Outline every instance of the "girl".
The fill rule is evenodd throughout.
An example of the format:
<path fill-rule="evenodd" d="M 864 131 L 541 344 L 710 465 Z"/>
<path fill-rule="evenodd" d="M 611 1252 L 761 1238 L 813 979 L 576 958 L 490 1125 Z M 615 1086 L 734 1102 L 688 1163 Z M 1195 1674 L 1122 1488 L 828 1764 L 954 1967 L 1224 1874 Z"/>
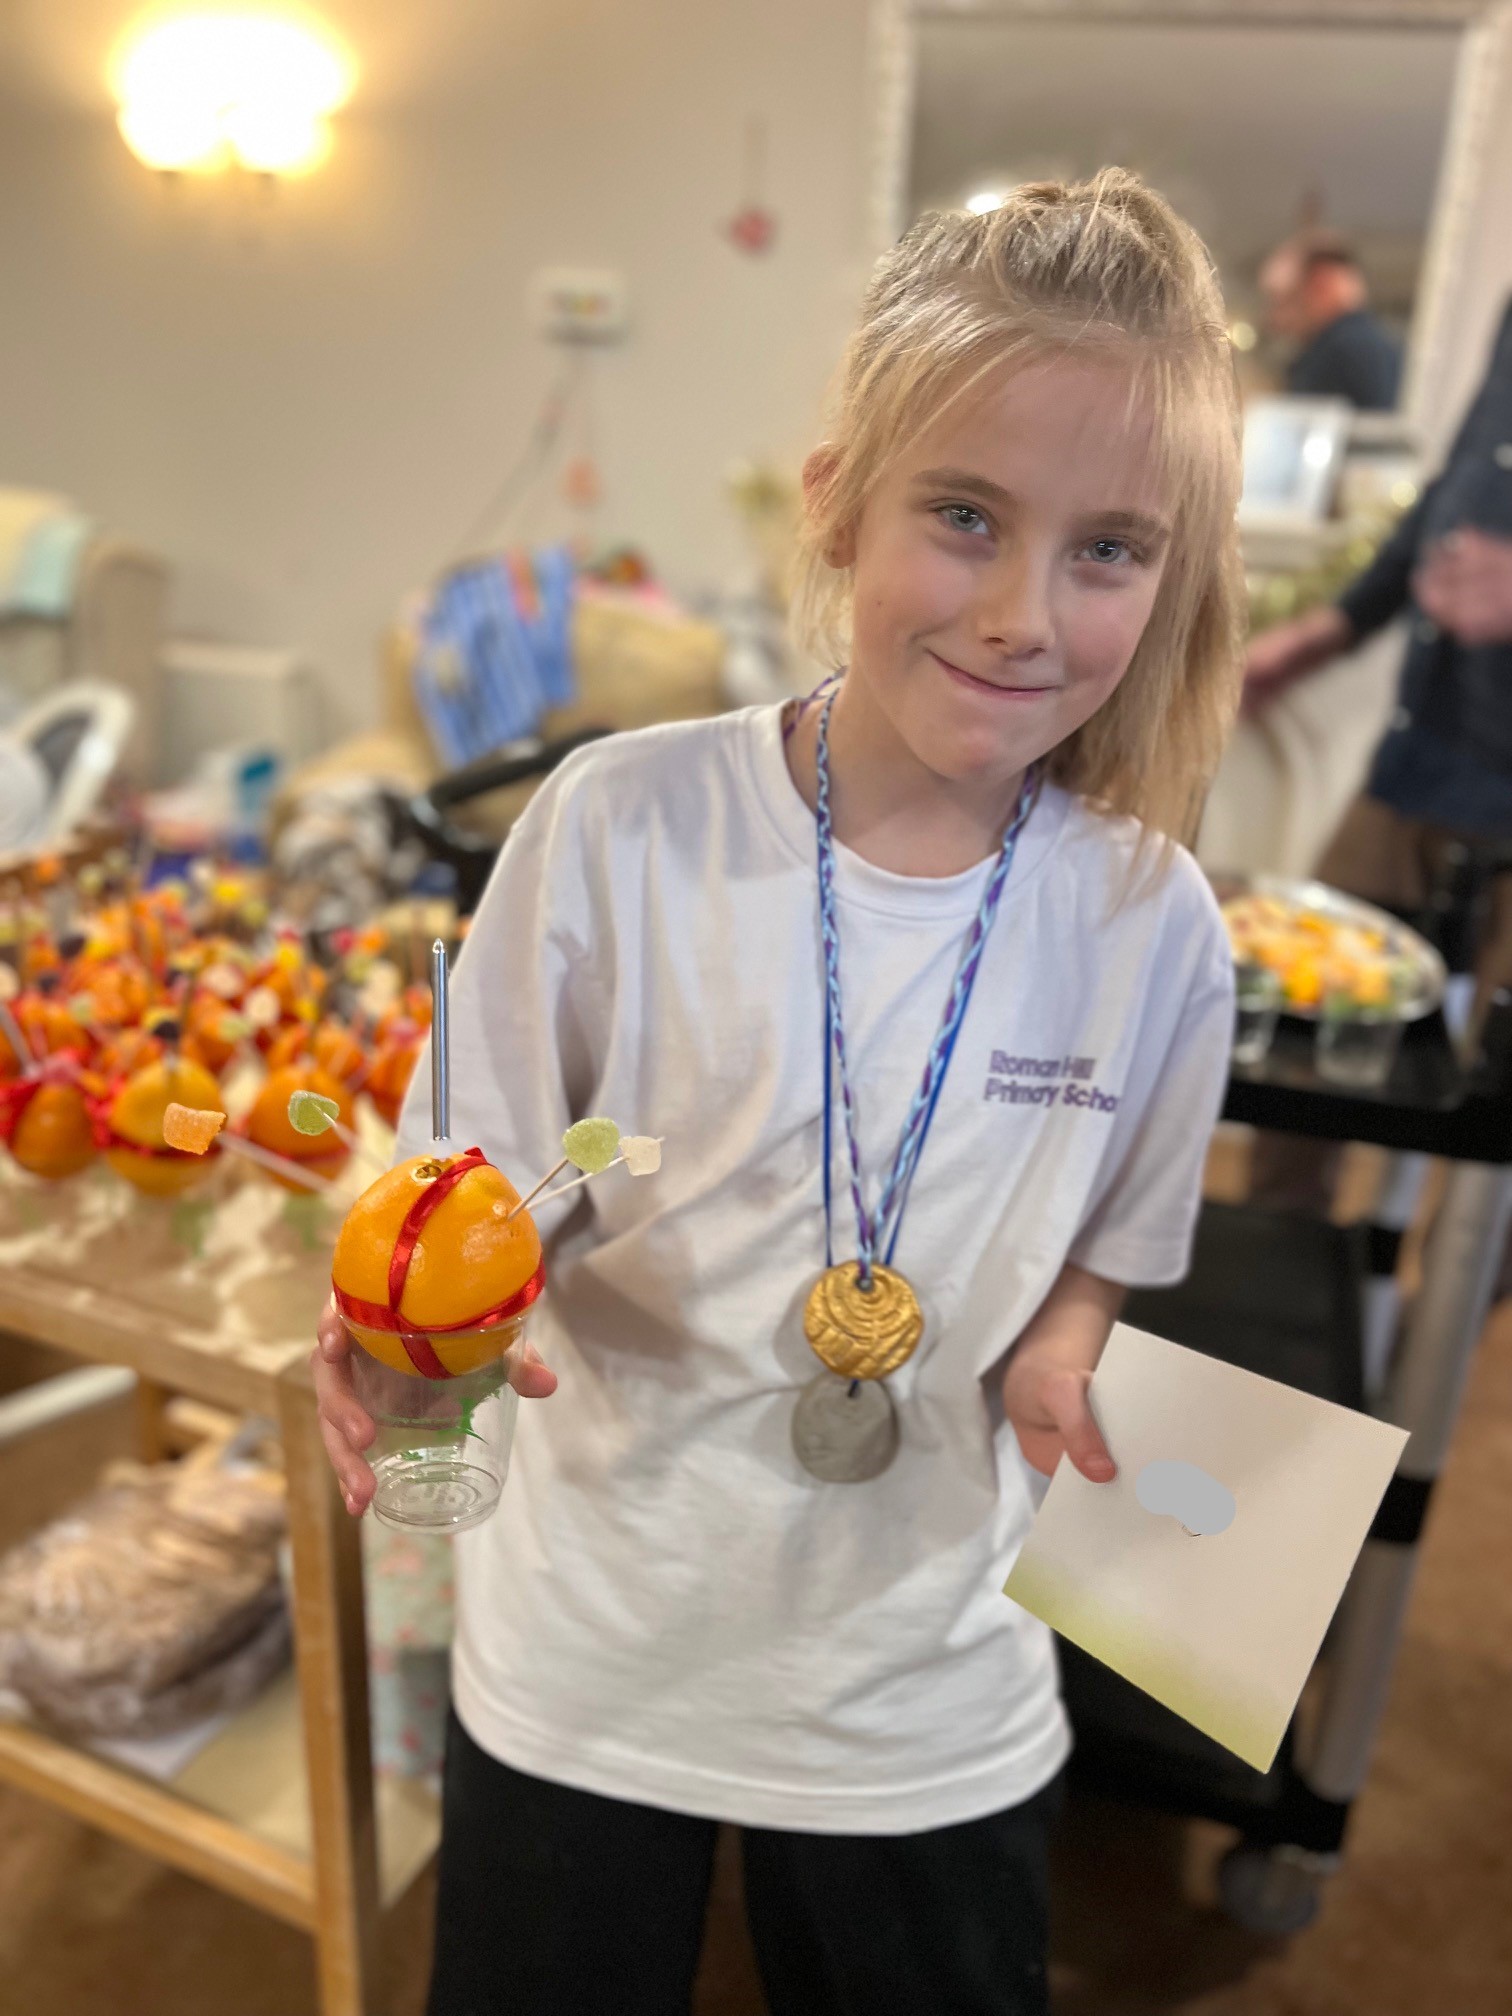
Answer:
<path fill-rule="evenodd" d="M 622 735 L 576 756 L 547 782 L 511 835 L 479 910 L 453 989 L 453 1096 L 462 1134 L 522 1180 L 550 1167 L 570 1120 L 600 1110 L 668 1143 L 656 1184 L 602 1182 L 542 1214 L 553 1286 L 519 1390 L 557 1401 L 530 1414 L 502 1515 L 462 1538 L 432 2016 L 687 2011 L 718 1821 L 742 1827 L 748 1914 L 773 2016 L 1046 2009 L 1046 1832 L 1069 1743 L 1049 1631 L 999 1592 L 1033 1517 L 1027 1470 L 1114 1474 L 1085 1394 L 1125 1288 L 1182 1274 L 1231 1036 L 1231 966 L 1215 903 L 1177 837 L 1190 831 L 1237 695 L 1237 446 L 1233 376 L 1218 289 L 1195 235 L 1133 175 L 1109 170 L 1084 186 L 1030 185 L 988 217 L 928 216 L 879 265 L 842 370 L 833 431 L 807 462 L 803 613 L 848 669 L 813 702 Z M 354 1513 L 373 1489 L 339 1319 L 326 1315 L 316 1365 L 327 1444 Z M 403 1154 L 429 1138 L 422 1069 L 400 1131 Z"/>

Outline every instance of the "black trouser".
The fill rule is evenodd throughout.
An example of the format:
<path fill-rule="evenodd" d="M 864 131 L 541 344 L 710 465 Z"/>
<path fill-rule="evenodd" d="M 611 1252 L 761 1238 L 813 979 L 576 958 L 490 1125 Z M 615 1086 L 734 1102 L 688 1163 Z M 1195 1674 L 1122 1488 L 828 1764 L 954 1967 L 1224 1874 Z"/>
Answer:
<path fill-rule="evenodd" d="M 615 1801 L 520 1774 L 479 1749 L 453 1714 L 448 1727 L 435 1960 L 428 2016 L 687 2016 L 702 1937 L 716 1833 L 714 1822 Z M 913 1835 L 858 1837 L 743 1830 L 745 1890 L 753 1942 L 772 2016 L 1045 2016 L 1049 1829 L 1062 1797 L 1059 1778 L 1027 1802 L 991 1817 Z"/>

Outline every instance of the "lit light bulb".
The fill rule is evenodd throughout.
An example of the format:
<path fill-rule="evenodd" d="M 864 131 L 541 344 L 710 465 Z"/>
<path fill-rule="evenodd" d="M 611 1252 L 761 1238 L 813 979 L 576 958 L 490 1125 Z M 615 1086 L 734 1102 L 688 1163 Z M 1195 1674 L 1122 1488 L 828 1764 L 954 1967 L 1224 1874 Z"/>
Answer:
<path fill-rule="evenodd" d="M 271 174 L 296 175 L 310 172 L 324 161 L 332 149 L 329 123 L 300 106 L 253 101 L 230 108 L 220 124 L 239 161 L 250 170 Z"/>
<path fill-rule="evenodd" d="M 204 171 L 221 165 L 226 145 L 216 107 L 173 97 L 141 96 L 128 100 L 119 113 L 118 126 L 129 147 L 146 166 L 162 171 Z"/>
<path fill-rule="evenodd" d="M 1257 331 L 1252 324 L 1244 320 L 1236 320 L 1230 327 L 1228 333 L 1232 347 L 1241 352 L 1249 352 L 1255 348 L 1258 338 Z"/>
<path fill-rule="evenodd" d="M 154 168 L 221 167 L 232 152 L 249 168 L 276 174 L 303 173 L 318 165 L 331 150 L 326 116 L 350 96 L 354 66 L 326 36 L 278 13 L 223 10 L 186 11 L 147 26 L 131 37 L 115 68 L 122 136 L 143 161 Z"/>
<path fill-rule="evenodd" d="M 984 190 L 969 196 L 965 203 L 966 210 L 975 215 L 987 214 L 1002 206 L 1006 198 L 1002 192 L 990 190 Z"/>

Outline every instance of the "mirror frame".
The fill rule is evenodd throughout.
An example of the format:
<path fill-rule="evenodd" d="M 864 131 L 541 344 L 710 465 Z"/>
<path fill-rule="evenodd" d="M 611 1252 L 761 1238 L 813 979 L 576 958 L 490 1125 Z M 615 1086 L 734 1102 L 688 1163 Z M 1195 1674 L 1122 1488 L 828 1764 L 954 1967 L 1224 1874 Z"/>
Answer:
<path fill-rule="evenodd" d="M 1461 29 L 1461 43 L 1406 351 L 1406 366 L 1399 412 L 1419 436 L 1428 430 L 1432 390 L 1445 370 L 1472 222 L 1483 187 L 1496 80 L 1512 57 L 1512 4 L 1507 0 L 1313 0 L 1305 7 L 1296 0 L 876 0 L 870 21 L 869 84 L 871 156 L 868 175 L 867 262 L 893 245 L 906 227 L 913 118 L 917 92 L 919 22 L 971 16 L 1005 21 L 1132 22 L 1226 26 L 1326 26 L 1358 29 L 1439 26 Z"/>

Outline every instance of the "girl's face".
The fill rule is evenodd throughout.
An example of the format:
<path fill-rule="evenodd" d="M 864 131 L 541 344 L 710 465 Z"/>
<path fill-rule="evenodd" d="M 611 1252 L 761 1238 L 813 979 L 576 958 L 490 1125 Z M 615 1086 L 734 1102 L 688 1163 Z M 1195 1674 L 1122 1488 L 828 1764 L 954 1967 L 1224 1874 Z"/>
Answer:
<path fill-rule="evenodd" d="M 939 419 L 885 472 L 868 499 L 850 542 L 854 579 L 852 673 L 917 760 L 937 776 L 959 782 L 1007 779 L 1060 743 L 1100 707 L 1124 676 L 1154 604 L 1167 558 L 1171 514 L 1148 473 L 1150 435 L 1138 415 L 1126 415 L 1128 379 L 1114 366 L 1057 360 L 1023 367 Z"/>

